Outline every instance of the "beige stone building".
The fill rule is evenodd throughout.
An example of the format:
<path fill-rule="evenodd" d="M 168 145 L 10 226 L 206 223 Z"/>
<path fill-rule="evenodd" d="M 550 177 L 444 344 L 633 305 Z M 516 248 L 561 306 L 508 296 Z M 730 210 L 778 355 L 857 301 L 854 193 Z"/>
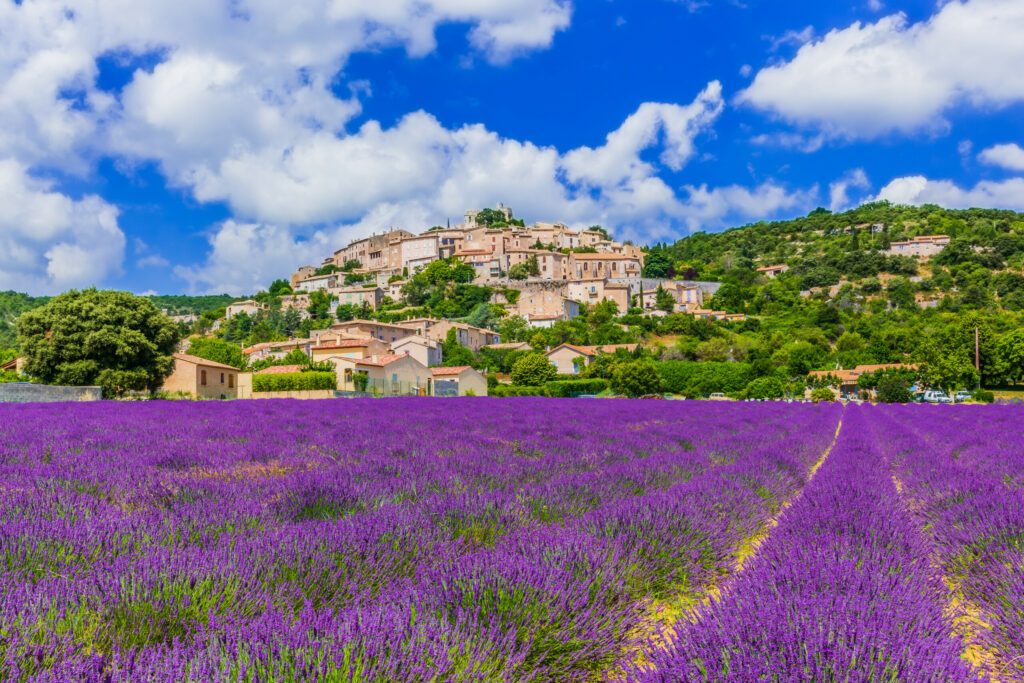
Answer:
<path fill-rule="evenodd" d="M 229 319 L 241 313 L 245 313 L 251 317 L 262 311 L 266 310 L 267 306 L 252 299 L 242 301 L 234 302 L 226 307 L 225 317 Z"/>
<path fill-rule="evenodd" d="M 632 353 L 638 348 L 637 344 L 606 345 L 600 346 L 582 346 L 567 344 L 563 344 L 549 351 L 545 354 L 561 375 L 576 375 L 598 355 L 604 353 L 613 353 L 621 348 Z"/>
<path fill-rule="evenodd" d="M 441 320 L 435 322 L 423 331 L 428 338 L 438 342 L 445 342 L 449 329 L 456 329 L 456 338 L 459 344 L 477 353 L 482 346 L 500 343 L 500 334 L 494 331 L 448 320 Z"/>
<path fill-rule="evenodd" d="M 459 367 L 439 367 L 431 368 L 433 383 L 432 395 L 442 397 L 471 396 L 488 396 L 488 387 L 486 377 L 474 368 L 467 366 Z"/>
<path fill-rule="evenodd" d="M 569 279 L 584 280 L 593 280 L 611 278 L 623 278 L 640 277 L 642 270 L 642 260 L 636 257 L 624 255 L 605 253 L 574 253 L 569 255 Z"/>
<path fill-rule="evenodd" d="M 339 287 L 328 291 L 332 296 L 336 297 L 338 305 L 349 305 L 359 307 L 366 305 L 372 310 L 376 310 L 381 304 L 385 295 L 383 289 L 379 287 L 366 287 L 355 286 L 351 287 Z"/>
<path fill-rule="evenodd" d="M 162 390 L 171 393 L 181 393 L 202 399 L 232 399 L 237 397 L 237 390 L 239 370 L 230 366 L 203 359 L 187 354 L 178 353 L 173 355 L 175 364 L 173 373 L 163 383 Z"/>
<path fill-rule="evenodd" d="M 921 259 L 930 258 L 940 253 L 950 242 L 950 237 L 946 235 L 926 235 L 912 238 L 906 241 L 892 242 L 887 254 L 908 256 Z"/>
<path fill-rule="evenodd" d="M 336 358 L 354 358 L 359 359 L 374 356 L 386 355 L 389 348 L 387 344 L 375 339 L 364 339 L 326 338 L 321 337 L 317 345 L 311 348 L 311 357 L 314 362 L 332 362 Z"/>
<path fill-rule="evenodd" d="M 409 354 L 419 362 L 428 367 L 440 365 L 443 361 L 443 353 L 440 343 L 425 336 L 415 335 L 398 341 L 390 345 L 390 352 L 396 355 Z"/>
<path fill-rule="evenodd" d="M 313 341 L 309 339 L 293 339 L 287 341 L 262 343 L 243 349 L 242 353 L 249 363 L 270 359 L 281 359 L 294 350 L 300 350 L 309 356 Z"/>
<path fill-rule="evenodd" d="M 380 395 L 409 396 L 431 396 L 433 391 L 433 378 L 429 369 L 408 354 L 390 354 L 381 356 L 372 356 L 365 358 L 338 358 L 334 361 L 338 378 L 338 389 L 342 391 L 362 391 Z M 360 374 L 366 379 L 359 379 Z"/>

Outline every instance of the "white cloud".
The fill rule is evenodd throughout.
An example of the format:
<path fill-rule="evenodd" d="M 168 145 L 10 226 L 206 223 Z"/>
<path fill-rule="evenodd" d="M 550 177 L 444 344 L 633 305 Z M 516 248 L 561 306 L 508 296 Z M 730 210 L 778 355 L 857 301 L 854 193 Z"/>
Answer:
<path fill-rule="evenodd" d="M 891 15 L 871 24 L 856 23 L 844 29 L 831 31 L 820 40 L 803 46 L 791 61 L 761 69 L 750 86 L 737 97 L 739 101 L 773 113 L 792 123 L 817 127 L 833 136 L 847 138 L 873 138 L 893 132 L 942 131 L 949 126 L 942 115 L 958 102 L 984 108 L 998 107 L 1024 100 L 1024 71 L 1018 67 L 1024 60 L 1024 4 L 1018 0 L 966 0 L 945 3 L 931 19 L 910 25 L 903 14 Z"/>
<path fill-rule="evenodd" d="M 52 190 L 51 184 L 31 177 L 24 166 L 13 160 L 0 160 L 0 289 L 51 293 L 70 288 L 90 285 L 120 271 L 125 249 L 125 238 L 118 225 L 118 210 L 96 196 L 87 196 L 77 201 Z"/>
<path fill-rule="evenodd" d="M 757 146 L 795 150 L 809 154 L 819 151 L 825 144 L 825 136 L 820 134 L 812 135 L 806 135 L 799 133 L 780 132 L 776 133 L 759 134 L 751 138 L 751 143 Z"/>
<path fill-rule="evenodd" d="M 849 172 L 838 180 L 830 184 L 830 209 L 834 212 L 842 211 L 850 207 L 849 190 L 852 189 L 865 190 L 870 188 L 870 182 L 864 170 L 859 167 Z"/>
<path fill-rule="evenodd" d="M 1024 211 L 1024 178 L 1012 178 L 1001 182 L 986 181 L 980 182 L 972 188 L 962 188 L 950 180 L 932 180 L 922 176 L 910 176 L 895 179 L 879 191 L 877 199 L 890 201 L 895 203 L 916 205 L 925 204 L 934 204 L 948 208 L 960 209 L 967 208 L 1000 208 Z"/>
<path fill-rule="evenodd" d="M 1024 148 L 1016 144 L 1001 144 L 983 150 L 979 155 L 979 159 L 984 163 L 1015 171 L 1024 171 Z"/>

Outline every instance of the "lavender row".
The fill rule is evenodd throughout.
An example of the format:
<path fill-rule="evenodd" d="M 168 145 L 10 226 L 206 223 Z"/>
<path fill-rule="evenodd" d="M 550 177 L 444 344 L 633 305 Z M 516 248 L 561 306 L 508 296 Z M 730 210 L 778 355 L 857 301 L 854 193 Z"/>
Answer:
<path fill-rule="evenodd" d="M 5 625 L 0 651 L 5 680 L 585 680 L 617 667 L 639 644 L 652 603 L 693 598 L 730 569 L 736 548 L 797 490 L 834 431 L 837 411 L 771 405 L 754 417 L 739 406 L 615 402 L 397 400 L 299 405 L 294 403 L 28 407 L 5 409 L 0 424 L 0 617 Z M 584 422 L 573 414 L 584 404 L 589 412 Z"/>
<path fill-rule="evenodd" d="M 744 571 L 729 584 L 721 597 L 706 608 L 650 666 L 636 672 L 631 680 L 644 682 L 665 681 L 967 681 L 980 679 L 960 657 L 960 643 L 951 636 L 953 625 L 944 614 L 944 587 L 929 563 L 930 546 L 898 498 L 878 438 L 871 426 L 877 411 L 866 407 L 847 409 L 841 434 L 832 454 L 793 506 L 782 514 L 779 525 Z"/>
<path fill-rule="evenodd" d="M 952 590 L 952 602 L 960 608 L 963 635 L 967 638 L 971 657 L 1000 680 L 1024 680 L 1024 468 L 1024 437 L 1021 432 L 1024 414 L 1019 407 L 1007 406 L 981 410 L 971 407 L 939 411 L 895 410 L 889 414 L 891 439 L 886 447 L 893 453 L 904 494 L 912 503 L 920 524 L 932 537 L 939 563 Z"/>

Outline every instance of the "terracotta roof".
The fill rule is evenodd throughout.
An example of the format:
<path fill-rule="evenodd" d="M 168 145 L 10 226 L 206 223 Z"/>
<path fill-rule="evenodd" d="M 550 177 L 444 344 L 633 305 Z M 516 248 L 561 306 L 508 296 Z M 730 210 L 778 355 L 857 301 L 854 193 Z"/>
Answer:
<path fill-rule="evenodd" d="M 279 366 L 271 366 L 257 372 L 256 374 L 264 375 L 279 374 L 291 374 L 301 372 L 303 366 L 299 365 L 283 365 Z"/>
<path fill-rule="evenodd" d="M 859 374 L 864 374 L 880 370 L 895 369 L 902 369 L 915 370 L 920 367 L 916 364 L 909 364 L 898 363 L 894 364 L 857 365 L 853 371 Z"/>
<path fill-rule="evenodd" d="M 174 359 L 193 364 L 222 369 L 235 371 L 239 371 L 237 368 L 224 364 L 211 361 L 188 354 L 181 353 L 177 353 L 172 355 Z"/>
<path fill-rule="evenodd" d="M 629 351 L 633 351 L 640 345 L 636 344 L 602 345 L 600 346 L 583 346 L 568 344 L 563 344 L 548 352 L 547 356 L 561 348 L 568 348 L 583 355 L 590 356 L 594 356 L 600 353 L 612 353 L 619 349 L 624 349 Z"/>
<path fill-rule="evenodd" d="M 526 342 L 511 342 L 507 343 L 492 344 L 483 346 L 482 348 L 487 348 L 500 350 L 507 349 L 514 349 L 512 350 L 530 348 L 530 345 Z"/>
<path fill-rule="evenodd" d="M 456 376 L 467 370 L 472 370 L 471 366 L 459 366 L 457 367 L 435 367 L 430 369 L 432 374 L 435 376 Z"/>
<path fill-rule="evenodd" d="M 638 257 L 620 254 L 604 253 L 573 253 L 572 257 L 577 260 L 632 260 L 639 261 Z"/>
<path fill-rule="evenodd" d="M 16 370 L 17 366 L 17 358 L 13 358 L 0 366 L 0 371 L 12 371 Z"/>
<path fill-rule="evenodd" d="M 298 347 L 303 345 L 309 343 L 310 339 L 297 339 L 281 342 L 267 342 L 254 345 L 247 348 L 242 351 L 243 355 L 250 355 L 264 349 L 273 348 L 279 348 Z"/>
<path fill-rule="evenodd" d="M 363 365 L 383 367 L 392 363 L 410 357 L 406 354 L 390 354 L 377 357 L 355 360 L 355 365 Z"/>
<path fill-rule="evenodd" d="M 334 343 L 313 347 L 313 351 L 349 348 L 357 348 L 368 347 L 372 340 L 368 339 L 344 339 Z"/>
<path fill-rule="evenodd" d="M 775 270 L 788 269 L 788 266 L 784 264 L 778 265 L 772 265 L 764 266 L 757 268 L 757 272 L 764 272 L 771 271 Z"/>

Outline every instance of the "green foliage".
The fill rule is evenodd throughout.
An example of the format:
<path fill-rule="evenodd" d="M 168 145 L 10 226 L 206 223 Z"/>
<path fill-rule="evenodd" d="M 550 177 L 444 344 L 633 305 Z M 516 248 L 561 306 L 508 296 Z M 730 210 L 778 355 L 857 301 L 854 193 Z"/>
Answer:
<path fill-rule="evenodd" d="M 544 385 L 544 395 L 557 398 L 566 398 L 582 394 L 598 394 L 608 389 L 611 383 L 608 380 L 597 378 L 592 379 L 568 380 L 558 380 L 549 382 Z"/>
<path fill-rule="evenodd" d="M 498 397 L 500 398 L 507 397 L 542 396 L 546 395 L 544 386 L 522 386 L 502 385 L 500 384 L 492 388 L 489 388 L 488 395 L 491 397 Z"/>
<path fill-rule="evenodd" d="M 654 364 L 648 361 L 641 360 L 622 363 L 615 368 L 611 383 L 612 390 L 619 394 L 632 397 L 660 394 L 664 391 L 664 384 Z"/>
<path fill-rule="evenodd" d="M 814 403 L 831 402 L 835 401 L 835 395 L 833 391 L 824 387 L 820 387 L 812 390 L 810 396 L 810 398 Z"/>
<path fill-rule="evenodd" d="M 220 339 L 214 338 L 200 337 L 189 340 L 188 353 L 197 357 L 231 366 L 240 369 L 245 368 L 246 362 L 239 345 Z"/>
<path fill-rule="evenodd" d="M 785 396 L 786 388 L 782 381 L 776 377 L 761 377 L 751 381 L 746 388 L 744 392 L 744 397 L 752 399 L 779 399 Z"/>
<path fill-rule="evenodd" d="M 335 390 L 337 386 L 337 375 L 332 372 L 300 372 L 285 374 L 259 374 L 253 375 L 253 391 L 261 393 L 272 392 L 301 391 Z"/>
<path fill-rule="evenodd" d="M 713 393 L 738 394 L 747 386 L 753 377 L 752 367 L 744 363 L 702 363 L 686 361 L 664 361 L 654 364 L 664 383 L 665 391 L 691 398 L 706 397 Z"/>
<path fill-rule="evenodd" d="M 179 339 L 177 327 L 148 299 L 128 293 L 90 289 L 79 292 L 73 290 L 54 298 L 42 307 L 23 314 L 18 321 L 18 341 L 26 360 L 25 372 L 43 383 L 69 385 L 100 385 L 108 397 L 120 396 L 129 391 L 156 391 L 173 369 L 172 355 Z"/>
<path fill-rule="evenodd" d="M 520 316 L 510 316 L 500 322 L 497 329 L 503 342 L 519 342 L 526 341 L 533 331 L 527 320 Z"/>
<path fill-rule="evenodd" d="M 876 400 L 881 403 L 908 403 L 912 401 L 913 397 L 910 390 L 911 384 L 907 379 L 905 375 L 901 375 L 897 373 L 887 373 L 878 381 L 876 393 Z"/>
<path fill-rule="evenodd" d="M 445 340 L 441 344 L 443 365 L 449 367 L 457 367 L 474 364 L 474 355 L 471 350 L 461 345 L 458 341 L 456 328 L 453 327 L 447 331 Z"/>
<path fill-rule="evenodd" d="M 663 245 L 659 244 L 653 247 L 647 252 L 644 262 L 643 276 L 647 278 L 668 279 L 675 277 L 675 270 L 671 254 Z"/>
<path fill-rule="evenodd" d="M 992 392 L 987 390 L 979 389 L 974 392 L 973 398 L 977 401 L 983 403 L 995 403 L 995 394 Z"/>
<path fill-rule="evenodd" d="M 676 302 L 672 295 L 659 284 L 655 294 L 655 305 L 656 309 L 663 311 L 667 313 L 671 313 L 675 310 Z"/>
<path fill-rule="evenodd" d="M 557 374 L 557 370 L 544 354 L 534 352 L 527 354 L 517 360 L 514 364 L 511 371 L 511 378 L 514 385 L 538 387 L 554 379 Z"/>
<path fill-rule="evenodd" d="M 289 281 L 282 279 L 278 279 L 273 281 L 268 289 L 268 293 L 272 296 L 279 296 L 291 294 L 293 291 Z"/>

